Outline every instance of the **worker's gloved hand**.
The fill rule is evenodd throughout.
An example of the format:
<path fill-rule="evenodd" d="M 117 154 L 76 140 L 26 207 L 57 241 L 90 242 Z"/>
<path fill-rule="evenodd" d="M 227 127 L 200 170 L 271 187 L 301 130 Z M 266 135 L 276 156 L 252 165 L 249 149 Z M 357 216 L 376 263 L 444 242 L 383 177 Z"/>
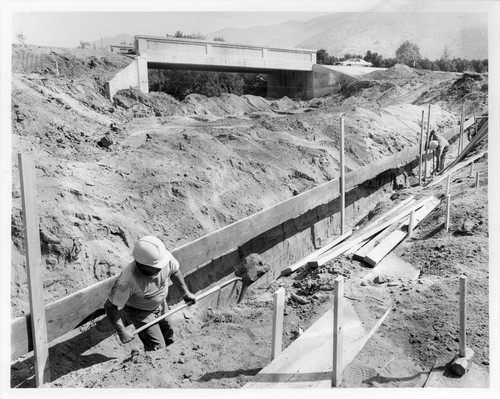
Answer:
<path fill-rule="evenodd" d="M 185 294 L 183 298 L 184 300 L 187 304 L 191 305 L 196 303 L 196 297 L 191 293 L 189 292 Z"/>
<path fill-rule="evenodd" d="M 131 341 L 134 337 L 134 335 L 126 330 L 123 331 L 118 333 L 120 339 L 122 343 L 127 343 Z"/>

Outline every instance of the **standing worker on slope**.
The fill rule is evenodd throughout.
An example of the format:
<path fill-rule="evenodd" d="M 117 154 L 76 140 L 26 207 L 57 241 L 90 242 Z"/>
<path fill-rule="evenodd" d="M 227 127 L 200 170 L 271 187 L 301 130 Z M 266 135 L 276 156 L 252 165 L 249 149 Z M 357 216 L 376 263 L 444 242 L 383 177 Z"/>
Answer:
<path fill-rule="evenodd" d="M 429 148 L 435 147 L 436 163 L 436 168 L 435 172 L 439 173 L 444 169 L 444 165 L 445 161 L 449 148 L 449 143 L 444 137 L 440 136 L 436 133 L 434 129 L 431 132 L 430 138 L 431 142 L 429 144 Z"/>
<path fill-rule="evenodd" d="M 177 261 L 158 238 L 151 236 L 145 236 L 137 241 L 133 250 L 134 260 L 125 267 L 116 281 L 104 306 L 108 318 L 117 332 L 122 343 L 127 343 L 133 339 L 134 335 L 126 330 L 122 317 L 131 322 L 137 329 L 167 312 L 168 308 L 166 301 L 168 290 L 168 281 L 169 277 L 182 294 L 185 302 L 191 304 L 196 302 L 195 296 L 188 290 Z M 168 320 L 165 318 L 138 334 L 146 351 L 153 351 L 168 346 L 174 342 L 174 332 Z"/>

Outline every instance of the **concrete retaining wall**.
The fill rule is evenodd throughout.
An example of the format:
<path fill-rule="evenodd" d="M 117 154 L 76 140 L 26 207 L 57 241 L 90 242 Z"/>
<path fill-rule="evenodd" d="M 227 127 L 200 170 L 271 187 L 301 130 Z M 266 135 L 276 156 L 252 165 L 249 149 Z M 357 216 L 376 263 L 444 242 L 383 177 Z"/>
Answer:
<path fill-rule="evenodd" d="M 145 88 L 147 90 L 144 92 L 148 92 L 147 75 L 147 66 L 146 69 L 146 85 L 141 87 L 141 84 L 139 78 L 140 65 L 143 66 L 145 61 L 142 57 L 137 57 L 125 68 L 116 74 L 110 81 L 106 83 L 106 87 L 109 99 L 113 102 L 113 97 L 119 90 L 132 88 L 141 89 L 141 90 Z"/>

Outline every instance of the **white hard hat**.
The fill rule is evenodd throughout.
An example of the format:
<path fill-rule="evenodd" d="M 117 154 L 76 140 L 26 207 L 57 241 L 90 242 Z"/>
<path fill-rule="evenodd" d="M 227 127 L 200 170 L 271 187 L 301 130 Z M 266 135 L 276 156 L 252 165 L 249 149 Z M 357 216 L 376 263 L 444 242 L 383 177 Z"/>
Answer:
<path fill-rule="evenodd" d="M 153 236 L 145 236 L 138 240 L 135 245 L 133 251 L 133 256 L 136 262 L 148 266 L 161 269 L 167 265 L 172 258 L 171 254 L 165 247 L 162 241 Z"/>
<path fill-rule="evenodd" d="M 439 143 L 438 141 L 434 140 L 429 142 L 429 149 L 432 150 L 436 149 L 438 147 Z"/>

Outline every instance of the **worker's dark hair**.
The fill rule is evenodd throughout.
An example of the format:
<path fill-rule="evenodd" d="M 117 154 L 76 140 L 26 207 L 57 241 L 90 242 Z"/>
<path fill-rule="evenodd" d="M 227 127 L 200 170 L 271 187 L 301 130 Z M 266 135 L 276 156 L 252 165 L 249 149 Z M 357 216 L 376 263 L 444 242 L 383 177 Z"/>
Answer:
<path fill-rule="evenodd" d="M 431 131 L 431 135 L 435 135 L 436 133 L 436 132 L 433 128 Z"/>

